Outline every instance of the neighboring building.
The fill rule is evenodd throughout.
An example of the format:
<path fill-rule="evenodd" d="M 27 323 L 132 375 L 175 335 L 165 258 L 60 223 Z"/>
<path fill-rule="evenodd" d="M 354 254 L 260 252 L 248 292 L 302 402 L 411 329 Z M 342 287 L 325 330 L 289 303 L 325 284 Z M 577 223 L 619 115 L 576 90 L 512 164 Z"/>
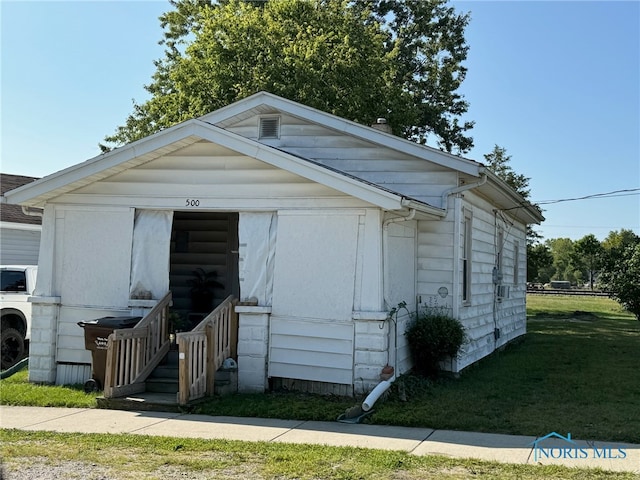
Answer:
<path fill-rule="evenodd" d="M 387 312 L 404 300 L 412 312 L 426 305 L 445 307 L 465 325 L 470 340 L 461 356 L 448 366 L 455 373 L 526 332 L 526 224 L 542 222 L 542 215 L 482 164 L 401 139 L 379 130 L 330 115 L 267 93 L 259 93 L 202 117 L 190 120 L 6 194 L 8 202 L 44 209 L 44 234 L 34 304 L 34 333 L 30 363 L 31 381 L 60 383 L 81 382 L 89 377 L 90 352 L 86 352 L 79 321 L 110 315 L 140 314 L 171 289 L 176 309 L 189 311 L 188 278 L 197 267 L 218 272 L 218 301 L 231 293 L 247 304 L 239 306 L 238 358 L 240 390 L 265 391 L 270 381 L 346 394 L 368 392 L 379 380 L 380 370 L 388 361 L 400 374 L 412 367 L 404 333 L 408 316 L 391 323 Z"/>
<path fill-rule="evenodd" d="M 41 210 L 37 209 L 30 215 L 25 214 L 20 206 L 3 203 L 0 207 L 0 265 L 37 265 L 38 261 L 41 231 Z M 6 174 L 0 174 L 0 191 L 2 195 L 6 192 L 35 181 L 38 178 L 26 176 Z"/>

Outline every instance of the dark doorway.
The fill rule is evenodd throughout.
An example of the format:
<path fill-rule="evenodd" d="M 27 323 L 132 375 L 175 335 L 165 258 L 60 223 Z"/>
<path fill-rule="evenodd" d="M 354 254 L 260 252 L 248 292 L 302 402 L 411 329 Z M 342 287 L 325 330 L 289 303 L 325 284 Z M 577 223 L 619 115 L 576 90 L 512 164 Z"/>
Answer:
<path fill-rule="evenodd" d="M 173 295 L 173 311 L 192 322 L 210 312 L 203 311 L 202 301 L 192 296 L 192 282 L 204 273 L 221 285 L 214 288 L 210 311 L 218 305 L 229 295 L 239 296 L 238 261 L 238 213 L 202 212 L 174 212 L 171 240 L 170 261 L 170 289 Z"/>

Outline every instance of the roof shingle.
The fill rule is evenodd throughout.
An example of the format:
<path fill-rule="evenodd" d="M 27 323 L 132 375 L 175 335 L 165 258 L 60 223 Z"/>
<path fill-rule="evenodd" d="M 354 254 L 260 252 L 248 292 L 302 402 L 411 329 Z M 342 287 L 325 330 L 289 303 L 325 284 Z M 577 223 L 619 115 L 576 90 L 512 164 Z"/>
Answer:
<path fill-rule="evenodd" d="M 36 225 L 41 225 L 42 221 L 41 217 L 37 216 L 32 216 L 24 214 L 20 205 L 12 205 L 4 203 L 0 207 L 0 221 Z M 0 194 L 4 194 L 6 192 L 39 179 L 35 177 L 7 174 L 0 173 Z"/>

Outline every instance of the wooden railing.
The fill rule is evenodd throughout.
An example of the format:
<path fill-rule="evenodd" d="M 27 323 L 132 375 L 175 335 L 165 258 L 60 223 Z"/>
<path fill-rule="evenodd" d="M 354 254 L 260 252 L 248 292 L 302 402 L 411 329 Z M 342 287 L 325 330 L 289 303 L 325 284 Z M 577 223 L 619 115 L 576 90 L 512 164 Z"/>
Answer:
<path fill-rule="evenodd" d="M 213 395 L 215 374 L 226 358 L 237 358 L 237 343 L 238 321 L 234 308 L 237 301 L 233 296 L 229 296 L 212 312 L 199 323 L 192 331 L 176 334 L 179 351 L 179 384 L 178 401 L 183 406 L 192 400 Z"/>
<path fill-rule="evenodd" d="M 145 388 L 145 380 L 164 357 L 170 349 L 169 324 L 169 309 L 172 297 L 170 291 L 134 328 L 115 330 L 108 338 L 104 392 L 104 398 L 113 398 L 143 392 Z"/>

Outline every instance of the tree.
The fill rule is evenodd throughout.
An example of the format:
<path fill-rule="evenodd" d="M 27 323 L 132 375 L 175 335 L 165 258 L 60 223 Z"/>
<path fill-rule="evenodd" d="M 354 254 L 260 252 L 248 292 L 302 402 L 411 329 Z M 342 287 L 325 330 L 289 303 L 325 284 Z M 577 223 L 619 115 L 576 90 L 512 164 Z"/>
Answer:
<path fill-rule="evenodd" d="M 517 174 L 510 165 L 511 156 L 507 154 L 506 148 L 501 147 L 496 144 L 491 152 L 484 155 L 486 167 L 489 169 L 523 197 L 524 201 L 528 201 L 530 196 L 529 178 L 521 174 Z M 529 255 L 533 246 L 540 241 L 542 237 L 529 225 L 527 225 L 527 255 Z M 540 210 L 538 206 L 534 204 L 534 207 Z"/>
<path fill-rule="evenodd" d="M 619 231 L 610 231 L 607 237 L 602 242 L 602 246 L 605 252 L 611 252 L 615 250 L 621 252 L 625 250 L 628 246 L 633 246 L 640 241 L 640 237 L 631 230 L 627 229 L 622 229 Z"/>
<path fill-rule="evenodd" d="M 553 257 L 548 246 L 544 244 L 538 243 L 527 246 L 527 282 L 546 283 L 550 281 L 552 273 Z"/>
<path fill-rule="evenodd" d="M 501 147 L 496 144 L 491 152 L 484 155 L 486 166 L 494 173 L 503 180 L 526 200 L 530 197 L 529 178 L 521 174 L 517 174 L 510 165 L 511 156 L 506 154 L 506 148 Z"/>
<path fill-rule="evenodd" d="M 545 243 L 549 248 L 553 257 L 553 268 L 554 272 L 552 276 L 552 280 L 562 280 L 569 281 L 573 283 L 577 283 L 582 279 L 582 275 L 575 265 L 575 259 L 576 259 L 574 243 L 570 238 L 557 238 L 548 240 Z"/>
<path fill-rule="evenodd" d="M 145 87 L 152 97 L 142 104 L 134 103 L 134 111 L 112 136 L 107 136 L 103 150 L 136 140 L 190 118 L 202 115 L 262 90 L 365 124 L 370 124 L 378 117 L 386 117 L 396 134 L 422 142 L 429 135 L 435 135 L 442 147 L 449 151 L 467 152 L 473 141 L 462 134 L 472 127 L 471 123 L 458 124 L 458 117 L 467 111 L 468 105 L 456 91 L 464 79 L 466 70 L 461 64 L 467 57 L 464 30 L 469 18 L 446 6 L 446 0 L 375 2 L 336 0 L 274 0 L 263 2 L 224 0 L 218 2 L 194 0 L 170 0 L 174 9 L 160 17 L 164 33 L 165 57 L 155 62 L 156 68 L 151 84 Z"/>
<path fill-rule="evenodd" d="M 599 281 L 603 288 L 611 293 L 613 297 L 640 320 L 640 237 L 630 230 L 623 229 L 619 231 L 611 231 L 607 237 L 602 241 L 603 250 L 601 271 Z"/>
<path fill-rule="evenodd" d="M 593 290 L 594 277 L 602 263 L 602 257 L 604 250 L 601 244 L 593 234 L 589 234 L 574 243 L 574 248 L 577 259 L 575 263 L 582 263 L 585 267 L 589 279 L 590 289 Z"/>
<path fill-rule="evenodd" d="M 457 117 L 467 112 L 468 104 L 457 91 L 466 76 L 467 69 L 463 66 L 468 50 L 464 36 L 464 31 L 470 19 L 468 14 L 458 14 L 453 7 L 447 6 L 447 0 L 356 0 L 355 4 L 372 10 L 377 15 L 377 19 L 391 35 L 386 45 L 387 51 L 397 51 L 398 59 L 394 82 L 403 86 L 403 92 L 411 98 L 411 104 L 417 109 L 415 122 L 407 125 L 402 133 L 405 137 L 424 144 L 429 135 L 435 135 L 441 148 L 449 152 L 456 151 L 463 153 L 469 151 L 473 145 L 472 138 L 463 135 L 474 126 L 472 121 L 459 124 Z"/>
<path fill-rule="evenodd" d="M 602 271 L 600 278 L 601 283 L 624 308 L 633 314 L 640 320 L 640 239 L 633 245 L 628 245 L 615 248 L 609 252 L 608 258 Z"/>

